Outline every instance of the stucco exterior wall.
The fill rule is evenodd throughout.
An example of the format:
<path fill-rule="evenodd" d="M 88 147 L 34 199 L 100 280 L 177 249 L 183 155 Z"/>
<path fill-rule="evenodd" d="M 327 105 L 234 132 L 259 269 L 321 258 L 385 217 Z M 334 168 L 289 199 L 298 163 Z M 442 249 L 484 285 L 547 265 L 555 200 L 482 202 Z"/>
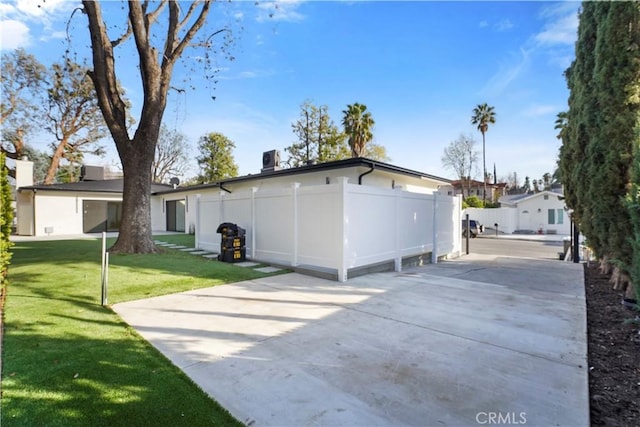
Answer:
<path fill-rule="evenodd" d="M 19 193 L 19 215 L 27 214 L 19 219 L 19 234 L 25 233 L 37 236 L 83 234 L 83 201 L 88 200 L 122 201 L 121 195 L 105 193 L 82 193 L 50 191 L 40 190 L 34 193 L 26 191 Z M 36 214 L 28 217 L 29 209 Z M 33 201 L 29 203 L 30 197 L 34 197 Z M 26 202 L 22 207 L 21 202 Z"/>
<path fill-rule="evenodd" d="M 534 197 L 522 201 L 517 204 L 518 214 L 518 228 L 525 230 L 543 231 L 543 233 L 570 234 L 570 219 L 565 210 L 565 205 L 564 201 L 558 199 L 559 194 L 545 193 L 540 193 Z M 554 209 L 554 224 L 549 224 L 549 209 Z M 562 224 L 558 224 L 558 220 L 559 212 L 561 212 Z M 547 196 L 546 201 L 544 196 Z"/>

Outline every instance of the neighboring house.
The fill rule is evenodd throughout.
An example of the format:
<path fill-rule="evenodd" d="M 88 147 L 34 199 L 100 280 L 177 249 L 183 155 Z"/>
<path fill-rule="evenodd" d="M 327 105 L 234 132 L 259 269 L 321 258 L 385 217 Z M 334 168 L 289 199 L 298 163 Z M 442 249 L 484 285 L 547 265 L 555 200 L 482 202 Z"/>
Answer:
<path fill-rule="evenodd" d="M 496 222 L 500 231 L 507 233 L 524 232 L 543 234 L 554 234 L 569 235 L 571 221 L 569 217 L 562 193 L 547 190 L 543 192 L 504 196 L 499 199 L 500 208 L 488 209 L 468 208 L 462 214 L 469 214 L 471 218 L 477 220 L 486 227 L 493 227 Z"/>
<path fill-rule="evenodd" d="M 68 235 L 109 231 L 117 231 L 120 225 L 123 184 L 123 179 L 112 179 L 110 180 L 82 181 L 73 183 L 42 185 L 32 185 L 19 187 L 16 194 L 17 214 L 17 223 L 16 234 L 21 235 L 43 236 L 50 235 Z M 153 191 L 164 190 L 172 186 L 153 184 Z"/>
<path fill-rule="evenodd" d="M 247 258 L 321 273 L 345 281 L 347 276 L 381 268 L 401 269 L 403 263 L 432 261 L 440 257 L 460 254 L 460 198 L 440 195 L 443 189 L 450 186 L 450 180 L 364 158 L 354 158 L 344 160 L 280 170 L 276 164 L 266 164 L 261 173 L 226 179 L 215 183 L 184 187 L 154 186 L 151 197 L 152 230 L 157 231 L 182 231 L 195 234 L 196 247 L 212 251 L 220 250 L 220 235 L 216 233 L 219 223 L 232 222 L 245 229 Z M 19 234 L 72 234 L 116 229 L 119 224 L 122 180 L 105 180 L 20 188 L 18 192 Z"/>
<path fill-rule="evenodd" d="M 484 183 L 476 180 L 463 180 L 457 180 L 451 181 L 452 189 L 448 189 L 447 195 L 461 195 L 465 198 L 471 196 L 475 196 L 482 200 L 484 191 Z M 508 190 L 508 183 L 487 183 L 486 187 L 487 189 L 487 195 L 486 199 L 489 201 L 496 201 L 501 197 L 506 195 Z"/>

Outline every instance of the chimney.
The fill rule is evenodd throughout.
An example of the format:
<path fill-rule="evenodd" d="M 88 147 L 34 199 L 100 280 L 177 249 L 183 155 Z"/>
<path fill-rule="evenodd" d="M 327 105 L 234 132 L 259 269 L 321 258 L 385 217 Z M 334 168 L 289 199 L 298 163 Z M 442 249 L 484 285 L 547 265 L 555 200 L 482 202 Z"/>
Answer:
<path fill-rule="evenodd" d="M 16 181 L 15 185 L 17 189 L 23 187 L 31 186 L 34 185 L 33 170 L 33 162 L 28 160 L 26 156 L 21 160 L 15 160 Z"/>

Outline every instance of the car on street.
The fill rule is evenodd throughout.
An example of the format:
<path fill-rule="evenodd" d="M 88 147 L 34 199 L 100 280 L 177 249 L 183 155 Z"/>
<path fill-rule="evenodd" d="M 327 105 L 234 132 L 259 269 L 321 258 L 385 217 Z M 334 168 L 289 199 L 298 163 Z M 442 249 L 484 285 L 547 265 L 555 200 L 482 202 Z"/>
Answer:
<path fill-rule="evenodd" d="M 481 233 L 483 227 L 475 220 L 469 220 L 469 227 L 470 237 L 473 238 L 477 237 L 477 235 Z M 466 220 L 462 220 L 462 235 L 463 237 L 467 237 L 467 222 Z"/>

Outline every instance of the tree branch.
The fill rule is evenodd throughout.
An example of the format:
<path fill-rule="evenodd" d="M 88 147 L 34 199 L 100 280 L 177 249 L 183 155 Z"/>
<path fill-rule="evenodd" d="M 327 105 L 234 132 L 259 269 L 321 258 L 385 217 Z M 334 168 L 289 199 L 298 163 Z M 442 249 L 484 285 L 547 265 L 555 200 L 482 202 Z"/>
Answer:
<path fill-rule="evenodd" d="M 112 45 L 108 37 L 106 27 L 103 20 L 99 3 L 89 0 L 83 0 L 84 9 L 89 21 L 89 28 L 92 42 L 93 64 L 93 70 L 88 73 L 94 84 L 99 105 L 109 129 L 113 136 L 119 149 L 117 141 L 129 140 L 126 125 L 126 105 L 119 93 L 115 70 L 115 63 Z"/>

